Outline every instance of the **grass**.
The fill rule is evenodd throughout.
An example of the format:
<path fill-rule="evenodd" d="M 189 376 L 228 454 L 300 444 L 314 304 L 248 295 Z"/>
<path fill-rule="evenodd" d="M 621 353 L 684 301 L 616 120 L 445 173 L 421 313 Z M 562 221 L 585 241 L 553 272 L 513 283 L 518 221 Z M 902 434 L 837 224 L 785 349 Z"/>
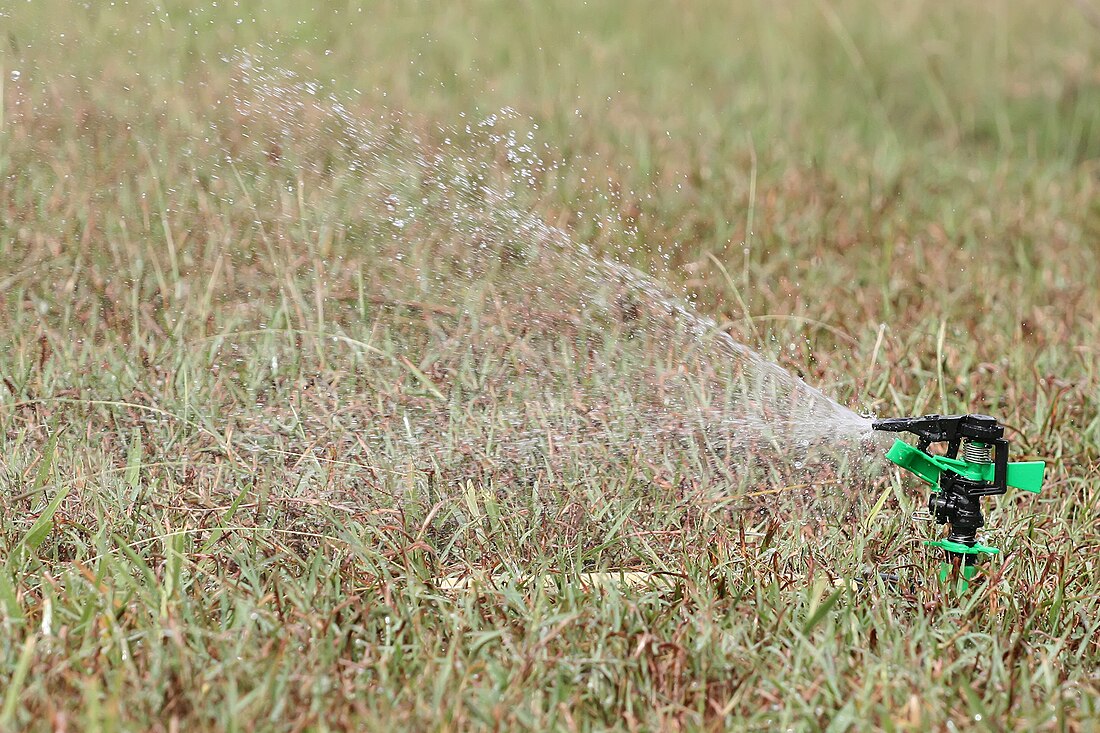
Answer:
<path fill-rule="evenodd" d="M 1072 5 L 920 2 L 892 10 L 859 0 L 770 3 L 664 3 L 633 10 L 615 3 L 382 3 L 303 11 L 298 4 L 75 3 L 47 0 L 4 9 L 0 118 L 0 626 L 0 728 L 302 730 L 404 728 L 930 730 L 1091 730 L 1100 718 L 1100 665 L 1098 277 L 1100 110 L 1100 35 Z M 767 465 L 714 467 L 689 450 L 649 454 L 614 446 L 552 452 L 535 467 L 494 449 L 510 428 L 503 405 L 539 399 L 565 412 L 573 383 L 614 399 L 617 385 L 669 366 L 670 356 L 614 318 L 564 323 L 543 302 L 524 331 L 498 271 L 448 301 L 415 273 L 446 277 L 461 265 L 462 239 L 415 227 L 406 238 L 382 237 L 387 192 L 349 167 L 357 153 L 316 113 L 245 118 L 230 99 L 240 88 L 235 50 L 247 49 L 352 101 L 355 120 L 400 112 L 400 149 L 440 150 L 442 132 L 510 106 L 535 122 L 547 157 L 564 162 L 523 190 L 522 205 L 593 247 L 655 274 L 742 339 L 851 406 L 884 414 L 981 410 L 1004 418 L 1019 453 L 1050 459 L 1044 494 L 998 500 L 988 520 L 1005 555 L 989 565 L 977 590 L 959 601 L 930 580 L 938 559 L 919 544 L 929 531 L 906 518 L 923 500 L 913 483 L 888 474 L 813 493 L 746 494 L 786 485 Z M 403 415 L 430 416 L 446 444 L 467 447 L 466 460 L 449 464 L 406 448 Z M 903 575 L 902 588 L 850 588 L 842 580 L 880 563 Z M 451 142 L 504 180 L 508 162 L 472 137 Z M 651 582 L 590 582 L 591 572 L 651 574 Z M 392 186 L 411 193 L 421 182 L 398 166 Z"/>

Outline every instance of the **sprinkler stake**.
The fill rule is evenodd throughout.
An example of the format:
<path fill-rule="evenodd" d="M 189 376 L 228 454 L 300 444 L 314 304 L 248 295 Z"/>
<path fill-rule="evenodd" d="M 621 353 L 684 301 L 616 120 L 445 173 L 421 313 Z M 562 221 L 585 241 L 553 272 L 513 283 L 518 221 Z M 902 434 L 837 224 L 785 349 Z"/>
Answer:
<path fill-rule="evenodd" d="M 924 544 L 941 548 L 946 555 L 940 570 L 940 581 L 957 578 L 957 591 L 965 591 L 976 572 L 976 564 L 980 555 L 1000 553 L 998 549 L 977 543 L 977 532 L 985 523 L 980 504 L 981 497 L 1005 494 L 1009 487 L 1036 493 L 1041 491 L 1045 467 L 1043 461 L 1008 463 L 1008 442 L 1004 437 L 1004 427 L 993 417 L 975 414 L 944 416 L 932 414 L 920 417 L 889 418 L 873 421 L 873 429 L 888 432 L 909 432 L 919 437 L 916 448 L 898 438 L 885 456 L 888 460 L 913 473 L 932 487 L 926 511 L 915 517 L 949 525 L 947 539 L 928 541 Z M 935 455 L 928 452 L 932 443 L 947 443 L 945 455 Z"/>

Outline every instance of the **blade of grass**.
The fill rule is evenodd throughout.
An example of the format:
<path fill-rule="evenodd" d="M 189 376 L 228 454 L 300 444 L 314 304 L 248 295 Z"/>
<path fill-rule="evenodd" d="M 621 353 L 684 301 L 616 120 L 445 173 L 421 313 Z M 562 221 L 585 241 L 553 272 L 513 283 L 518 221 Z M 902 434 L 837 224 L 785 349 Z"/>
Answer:
<path fill-rule="evenodd" d="M 6 569 L 0 569 L 0 600 L 3 604 L 5 612 L 10 620 L 20 622 L 24 620 L 24 615 L 18 601 L 18 595 L 14 584 L 11 577 Z"/>
<path fill-rule="evenodd" d="M 200 554 L 206 554 L 221 538 L 225 534 L 225 529 L 229 524 L 238 510 L 244 498 L 248 492 L 249 488 L 247 485 L 242 488 L 226 511 L 206 542 L 201 546 Z"/>
<path fill-rule="evenodd" d="M 37 636 L 29 635 L 24 643 L 19 659 L 13 672 L 12 678 L 5 691 L 3 707 L 0 711 L 0 729 L 10 730 L 22 693 L 23 688 L 34 654 Z"/>
<path fill-rule="evenodd" d="M 33 549 L 37 549 L 41 545 L 52 530 L 54 525 L 52 519 L 70 490 L 68 485 L 60 489 L 45 510 L 41 513 L 25 536 L 24 543 Z"/>
<path fill-rule="evenodd" d="M 802 627 L 802 634 L 807 635 L 823 621 L 828 613 L 839 600 L 846 588 L 842 587 L 837 589 L 818 605 Z"/>

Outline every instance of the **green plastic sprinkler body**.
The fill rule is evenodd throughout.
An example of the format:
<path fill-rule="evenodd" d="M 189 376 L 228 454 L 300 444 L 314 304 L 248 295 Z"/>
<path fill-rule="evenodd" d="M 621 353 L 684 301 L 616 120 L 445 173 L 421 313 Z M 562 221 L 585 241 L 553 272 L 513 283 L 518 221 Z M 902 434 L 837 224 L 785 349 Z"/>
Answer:
<path fill-rule="evenodd" d="M 944 416 L 932 414 L 920 417 L 891 418 L 873 421 L 873 429 L 889 432 L 909 432 L 919 437 L 916 447 L 898 439 L 886 454 L 888 460 L 913 473 L 932 486 L 927 511 L 916 516 L 949 526 L 947 539 L 925 542 L 943 550 L 946 556 L 940 570 L 941 582 L 956 577 L 959 592 L 966 589 L 976 572 L 975 564 L 982 554 L 999 554 L 999 549 L 978 544 L 977 532 L 985 523 L 980 502 L 982 497 L 1005 494 L 1009 487 L 1035 493 L 1040 493 L 1045 469 L 1044 461 L 1008 463 L 1008 442 L 1004 437 L 1004 427 L 993 417 L 975 414 Z M 928 451 L 932 443 L 947 443 L 945 455 L 933 455 Z"/>

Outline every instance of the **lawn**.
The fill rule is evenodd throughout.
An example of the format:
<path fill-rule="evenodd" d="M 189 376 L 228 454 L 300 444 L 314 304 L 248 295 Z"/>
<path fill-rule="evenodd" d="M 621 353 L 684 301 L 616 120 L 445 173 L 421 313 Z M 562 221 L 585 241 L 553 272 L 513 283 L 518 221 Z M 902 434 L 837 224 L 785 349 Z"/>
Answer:
<path fill-rule="evenodd" d="M 1100 31 L 1090 3 L 793 0 L 789 2 L 389 1 L 349 3 L 34 0 L 0 6 L 0 729 L 115 730 L 1093 730 L 1100 721 Z M 840 429 L 853 414 L 816 396 L 800 379 L 859 414 L 988 413 L 1004 421 L 1016 457 L 1048 460 L 1045 491 L 990 500 L 986 541 L 1003 549 L 961 598 L 934 578 L 940 555 L 921 544 L 942 529 L 910 519 L 925 504 L 924 486 L 873 458 L 882 450 Z M 747 404 L 767 406 L 769 425 L 744 413 Z"/>

